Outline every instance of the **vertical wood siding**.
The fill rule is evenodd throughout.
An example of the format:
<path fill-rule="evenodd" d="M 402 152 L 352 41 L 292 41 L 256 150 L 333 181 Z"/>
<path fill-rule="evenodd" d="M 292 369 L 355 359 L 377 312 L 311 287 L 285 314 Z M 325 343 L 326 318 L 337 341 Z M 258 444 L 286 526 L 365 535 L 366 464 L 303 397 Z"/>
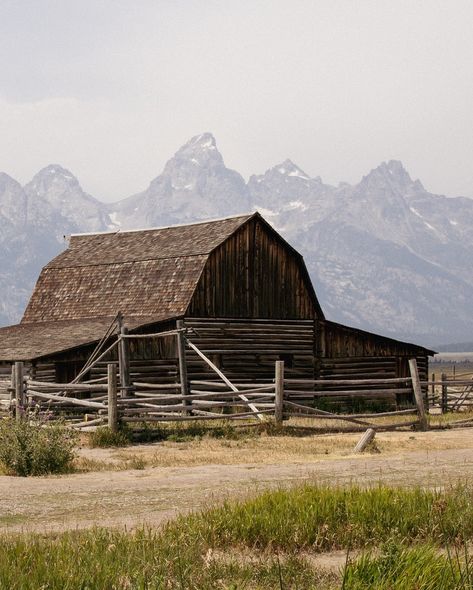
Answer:
<path fill-rule="evenodd" d="M 193 296 L 186 315 L 197 317 L 223 317 L 295 319 L 312 319 L 316 317 L 316 306 L 311 285 L 300 257 L 289 246 L 257 219 L 253 219 L 242 227 L 211 254 Z"/>

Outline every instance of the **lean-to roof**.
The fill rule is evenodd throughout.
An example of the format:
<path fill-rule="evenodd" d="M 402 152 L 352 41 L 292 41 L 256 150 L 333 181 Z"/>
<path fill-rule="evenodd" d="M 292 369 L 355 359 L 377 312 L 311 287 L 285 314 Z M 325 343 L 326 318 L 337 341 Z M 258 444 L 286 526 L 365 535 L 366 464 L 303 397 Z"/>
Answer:
<path fill-rule="evenodd" d="M 25 361 L 47 356 L 63 351 L 78 347 L 101 340 L 109 327 L 113 318 L 96 318 L 90 319 L 27 323 L 0 328 L 0 361 Z M 133 329 L 154 321 L 159 320 L 141 317 L 137 318 L 127 318 L 127 326 Z"/>

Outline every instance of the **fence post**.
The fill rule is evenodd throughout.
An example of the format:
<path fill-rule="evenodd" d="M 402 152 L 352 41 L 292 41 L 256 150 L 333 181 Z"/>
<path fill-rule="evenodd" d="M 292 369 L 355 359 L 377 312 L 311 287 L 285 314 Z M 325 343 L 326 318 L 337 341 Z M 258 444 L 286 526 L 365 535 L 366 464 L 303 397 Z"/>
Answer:
<path fill-rule="evenodd" d="M 276 425 L 282 425 L 283 420 L 284 388 L 284 361 L 276 361 L 275 366 L 275 419 Z"/>
<path fill-rule="evenodd" d="M 419 416 L 419 426 L 422 431 L 428 430 L 428 423 L 427 416 L 425 411 L 423 395 L 419 377 L 416 359 L 409 359 L 409 365 L 415 399 Z"/>
<path fill-rule="evenodd" d="M 117 368 L 115 363 L 107 363 L 107 382 L 108 388 L 107 392 L 108 396 L 108 426 L 111 431 L 116 432 L 118 429 L 118 418 L 117 395 Z"/>
<path fill-rule="evenodd" d="M 431 385 L 431 389 L 432 405 L 434 406 L 436 405 L 435 378 L 435 373 L 432 373 L 431 378 L 432 383 Z"/>
<path fill-rule="evenodd" d="M 183 397 L 183 406 L 189 405 L 189 400 L 185 399 L 189 394 L 189 386 L 188 381 L 186 357 L 184 332 L 183 331 L 185 326 L 183 320 L 177 320 L 176 325 L 177 331 L 177 345 L 179 368 L 179 376 L 180 380 L 181 394 Z M 189 410 L 182 413 L 188 414 Z"/>
<path fill-rule="evenodd" d="M 20 361 L 21 362 L 15 362 L 14 370 L 15 401 L 15 412 L 16 420 L 20 420 L 24 414 L 25 408 L 25 401 L 24 378 L 24 363 Z"/>
<path fill-rule="evenodd" d="M 376 434 L 376 430 L 372 428 L 368 428 L 363 434 L 361 438 L 356 445 L 354 449 L 354 453 L 362 453 L 371 442 L 373 441 Z"/>
<path fill-rule="evenodd" d="M 121 392 L 121 398 L 128 397 L 131 385 L 130 378 L 129 346 L 129 342 L 127 338 L 121 338 L 118 347 L 119 372 L 120 376 Z M 128 333 L 128 328 L 124 326 L 121 326 L 120 331 L 120 336 L 126 336 Z"/>
<path fill-rule="evenodd" d="M 448 394 L 447 375 L 443 372 L 441 376 L 442 384 L 441 406 L 441 410 L 443 414 L 448 412 Z"/>

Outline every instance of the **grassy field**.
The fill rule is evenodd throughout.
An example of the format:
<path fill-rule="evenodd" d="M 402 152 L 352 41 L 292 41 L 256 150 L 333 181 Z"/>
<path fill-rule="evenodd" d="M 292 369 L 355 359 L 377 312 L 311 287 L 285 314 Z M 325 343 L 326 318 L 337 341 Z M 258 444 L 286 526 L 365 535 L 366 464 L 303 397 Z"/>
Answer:
<path fill-rule="evenodd" d="M 437 379 L 440 379 L 442 373 L 445 373 L 450 379 L 454 376 L 459 377 L 463 375 L 468 377 L 473 376 L 473 353 L 449 353 L 451 354 L 445 353 L 439 355 L 439 360 L 429 363 L 429 374 L 435 373 Z M 457 360 L 457 355 L 464 355 L 472 360 Z"/>
<path fill-rule="evenodd" d="M 0 589 L 23 590 L 37 588 L 54 590 L 91 589 L 97 590 L 122 589 L 206 589 L 261 590 L 279 588 L 303 590 L 361 589 L 412 590 L 428 589 L 451 590 L 472 587 L 468 554 L 464 549 L 473 535 L 473 490 L 464 486 L 442 492 L 417 489 L 392 489 L 382 486 L 372 489 L 304 486 L 296 489 L 267 492 L 244 502 L 229 501 L 220 507 L 178 518 L 161 529 L 117 530 L 95 529 L 84 532 L 70 532 L 52 536 L 36 535 L 5 535 L 1 536 L 0 569 Z M 323 562 L 313 560 L 317 554 L 341 548 L 347 554 L 347 566 L 334 571 L 323 567 Z"/>

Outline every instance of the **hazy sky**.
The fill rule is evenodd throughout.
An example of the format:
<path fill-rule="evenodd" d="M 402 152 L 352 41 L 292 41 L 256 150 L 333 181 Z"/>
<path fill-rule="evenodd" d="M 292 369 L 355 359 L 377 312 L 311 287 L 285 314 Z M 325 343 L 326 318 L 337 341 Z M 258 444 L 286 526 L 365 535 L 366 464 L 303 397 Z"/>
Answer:
<path fill-rule="evenodd" d="M 213 132 L 227 165 L 247 176 L 261 172 L 289 157 L 311 175 L 321 175 L 325 182 L 356 181 L 383 160 L 398 159 L 433 192 L 473 196 L 473 2 L 469 0 L 219 0 L 0 0 L 0 168 L 24 183 L 48 163 L 59 163 L 71 170 L 90 194 L 109 201 L 140 191 L 160 172 L 166 160 L 190 137 L 204 131 Z"/>

